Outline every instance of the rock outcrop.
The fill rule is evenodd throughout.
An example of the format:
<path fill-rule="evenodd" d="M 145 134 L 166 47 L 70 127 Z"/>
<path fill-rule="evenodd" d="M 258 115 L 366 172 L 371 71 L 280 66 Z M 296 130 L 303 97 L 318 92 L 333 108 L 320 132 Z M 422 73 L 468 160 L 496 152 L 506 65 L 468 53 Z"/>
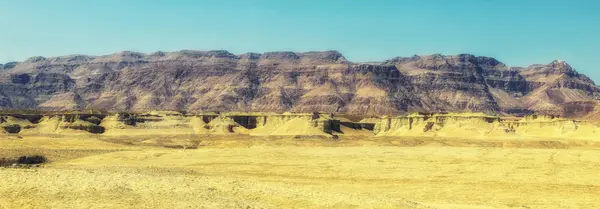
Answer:
<path fill-rule="evenodd" d="M 530 138 L 598 140 L 597 136 L 600 132 L 600 125 L 592 122 L 568 119 L 547 115 L 531 115 L 520 118 L 510 118 L 487 115 L 482 113 L 447 113 L 443 114 L 413 113 L 406 116 L 387 116 L 366 118 L 359 120 L 351 120 L 342 115 L 319 113 L 273 113 L 241 112 L 185 114 L 173 111 L 153 111 L 144 113 L 62 113 L 40 114 L 12 114 L 0 113 L 0 137 L 4 135 L 90 135 L 123 138 L 132 137 L 142 139 L 180 138 L 194 140 L 207 136 L 224 135 L 267 136 L 337 138 L 343 136 L 400 137 L 433 137 L 480 138 L 505 138 L 526 139 Z M 187 147 L 194 147 L 188 143 Z M 151 139 L 148 143 L 154 143 Z"/>
<path fill-rule="evenodd" d="M 600 89 L 591 79 L 577 72 L 564 61 L 555 61 L 547 65 L 534 65 L 524 68 L 509 68 L 496 59 L 465 54 L 451 56 L 439 55 L 398 57 L 377 64 L 355 63 L 346 60 L 343 55 L 335 51 L 297 53 L 289 52 L 248 53 L 237 56 L 226 51 L 198 51 L 184 50 L 176 52 L 159 52 L 148 54 L 133 52 L 122 52 L 104 56 L 73 55 L 53 58 L 35 57 L 19 63 L 13 62 L 2 65 L 0 81 L 0 109 L 76 110 L 87 109 L 98 109 L 142 112 L 156 109 L 195 112 L 221 111 L 294 112 L 321 112 L 363 115 L 404 114 L 412 112 L 481 112 L 498 115 L 550 114 L 576 118 L 594 118 L 600 108 Z"/>
<path fill-rule="evenodd" d="M 520 138 L 573 139 L 595 139 L 597 134 L 600 134 L 600 127 L 590 122 L 561 118 L 549 115 L 531 115 L 521 118 L 503 118 L 495 116 L 491 116 L 480 113 L 424 114 L 415 113 L 407 116 L 383 117 L 375 126 L 374 133 L 378 136 L 414 136 L 445 137 L 476 138 Z"/>

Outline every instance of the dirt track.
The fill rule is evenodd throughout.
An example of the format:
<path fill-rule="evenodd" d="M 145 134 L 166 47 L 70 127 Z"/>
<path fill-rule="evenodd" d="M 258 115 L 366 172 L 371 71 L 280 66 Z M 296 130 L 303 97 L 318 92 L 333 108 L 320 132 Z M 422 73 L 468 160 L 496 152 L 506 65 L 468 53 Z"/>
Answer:
<path fill-rule="evenodd" d="M 1 155 L 13 155 L 20 152 L 55 153 L 51 157 L 52 162 L 39 168 L 0 168 L 0 206 L 4 208 L 323 208 L 331 207 L 338 208 L 600 208 L 600 149 L 585 143 L 566 143 L 558 147 L 553 143 L 530 141 L 518 146 L 493 147 L 494 141 L 466 144 L 460 140 L 422 140 L 418 143 L 393 145 L 389 141 L 365 140 L 358 139 L 323 142 L 316 140 L 282 140 L 278 143 L 261 141 L 236 144 L 228 140 L 218 140 L 198 149 L 167 149 L 158 147 L 115 144 L 94 139 L 48 140 L 33 137 L 27 142 L 18 142 L 25 139 L 0 139 Z M 345 147 L 334 147 L 336 142 Z M 88 151 L 82 147 L 86 143 Z"/>

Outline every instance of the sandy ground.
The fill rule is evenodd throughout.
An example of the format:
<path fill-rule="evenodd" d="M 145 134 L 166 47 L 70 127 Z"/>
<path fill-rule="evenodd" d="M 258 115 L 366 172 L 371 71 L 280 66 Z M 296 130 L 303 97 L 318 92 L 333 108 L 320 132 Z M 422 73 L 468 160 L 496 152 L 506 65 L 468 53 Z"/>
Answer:
<path fill-rule="evenodd" d="M 295 138 L 272 139 L 235 137 L 216 139 L 198 139 L 198 149 L 171 149 L 158 146 L 143 146 L 135 143 L 142 140 L 126 139 L 120 144 L 118 139 L 99 139 L 91 137 L 68 138 L 27 137 L 0 137 L 0 155 L 41 154 L 48 156 L 51 162 L 39 168 L 0 168 L 0 208 L 263 208 L 600 208 L 600 145 L 583 141 L 547 141 L 539 140 L 505 141 L 492 140 L 369 138 L 311 139 Z M 177 143 L 177 137 L 171 137 L 169 143 Z M 152 139 L 155 143 L 164 144 L 160 140 Z"/>

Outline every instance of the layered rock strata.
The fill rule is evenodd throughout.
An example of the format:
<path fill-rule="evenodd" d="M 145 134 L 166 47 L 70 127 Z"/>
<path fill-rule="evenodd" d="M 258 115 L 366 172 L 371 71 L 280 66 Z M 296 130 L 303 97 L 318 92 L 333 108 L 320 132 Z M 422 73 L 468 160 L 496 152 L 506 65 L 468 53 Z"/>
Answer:
<path fill-rule="evenodd" d="M 465 54 L 449 56 L 436 54 L 426 56 L 398 57 L 379 63 L 357 63 L 346 60 L 342 54 L 336 51 L 295 53 L 289 52 L 248 53 L 237 56 L 226 51 L 196 51 L 185 50 L 176 52 L 159 52 L 148 54 L 133 52 L 123 52 L 102 56 L 74 55 L 50 58 L 34 57 L 22 62 L 13 62 L 2 65 L 0 72 L 0 109 L 30 109 L 55 111 L 64 110 L 101 109 L 112 111 L 142 112 L 153 110 L 174 110 L 200 113 L 213 111 L 270 112 L 319 112 L 364 115 L 401 115 L 413 112 L 480 112 L 501 116 L 510 115 L 549 114 L 572 118 L 591 119 L 598 117 L 600 90 L 591 79 L 579 73 L 564 61 L 555 61 L 545 65 L 533 65 L 523 68 L 509 67 L 493 58 Z"/>

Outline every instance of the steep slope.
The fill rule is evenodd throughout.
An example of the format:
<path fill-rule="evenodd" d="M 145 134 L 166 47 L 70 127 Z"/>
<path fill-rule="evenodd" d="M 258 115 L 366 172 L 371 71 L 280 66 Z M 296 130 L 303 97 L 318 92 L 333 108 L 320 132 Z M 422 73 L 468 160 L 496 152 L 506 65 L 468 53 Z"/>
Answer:
<path fill-rule="evenodd" d="M 492 58 L 481 57 L 465 54 L 454 56 L 445 56 L 437 54 L 429 56 L 415 56 L 408 58 L 396 58 L 384 62 L 384 64 L 394 64 L 403 73 L 408 75 L 414 87 L 414 94 L 418 95 L 421 99 L 421 104 L 424 109 L 428 111 L 465 111 L 486 112 L 490 113 L 499 112 L 500 108 L 490 93 L 483 71 L 500 70 L 506 67 L 501 63 Z"/>
<path fill-rule="evenodd" d="M 295 53 L 289 52 L 248 53 L 237 56 L 226 51 L 201 51 L 184 50 L 176 52 L 159 52 L 148 54 L 127 51 L 103 56 L 72 55 L 52 58 L 34 57 L 22 62 L 5 63 L 2 67 L 0 82 L 0 109 L 33 109 L 54 110 L 99 109 L 124 111 L 171 110 L 182 110 L 194 112 L 220 111 L 303 112 L 317 111 L 367 115 L 400 114 L 417 111 L 428 112 L 484 112 L 490 114 L 512 114 L 521 115 L 533 113 L 553 114 L 581 118 L 593 118 L 593 113 L 597 112 L 600 90 L 589 78 L 578 73 L 563 61 L 556 61 L 546 65 L 533 65 L 526 68 L 508 68 L 496 59 L 465 54 L 450 56 L 436 54 L 427 56 L 399 57 L 376 64 L 349 62 L 341 53 L 334 51 Z"/>
<path fill-rule="evenodd" d="M 513 114 L 522 115 L 536 113 L 558 115 L 577 118 L 588 117 L 597 105 L 600 97 L 600 88 L 594 84 L 592 80 L 584 75 L 578 73 L 564 61 L 555 61 L 547 65 L 532 65 L 525 69 L 517 68 L 508 68 L 502 63 L 492 58 L 462 54 L 454 56 L 435 55 L 427 56 L 415 56 L 408 58 L 395 58 L 384 63 L 389 64 L 395 64 L 400 71 L 408 76 L 415 86 L 415 92 L 424 102 L 423 107 L 429 111 L 460 111 Z"/>
<path fill-rule="evenodd" d="M 578 73 L 569 65 L 563 61 L 555 61 L 547 65 L 532 65 L 519 73 L 528 80 L 528 84 L 533 91 L 522 99 L 525 108 L 540 113 L 562 115 L 569 117 L 584 117 L 591 113 L 598 104 L 600 97 L 600 88 L 593 83 L 593 81 L 586 76 Z"/>

